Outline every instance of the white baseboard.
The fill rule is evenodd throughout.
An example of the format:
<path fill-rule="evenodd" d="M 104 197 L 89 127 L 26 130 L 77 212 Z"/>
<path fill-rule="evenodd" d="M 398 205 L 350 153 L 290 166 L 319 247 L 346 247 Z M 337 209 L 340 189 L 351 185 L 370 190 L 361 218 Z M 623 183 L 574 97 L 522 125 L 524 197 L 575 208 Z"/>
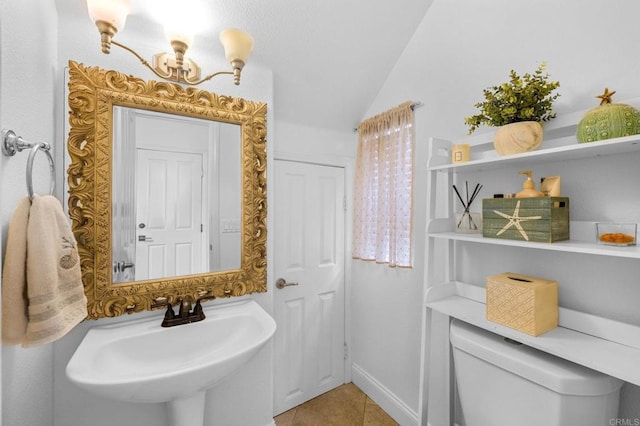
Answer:
<path fill-rule="evenodd" d="M 454 423 L 453 426 L 461 426 L 457 423 Z M 430 422 L 429 424 L 428 422 L 428 426 L 431 426 Z"/>
<path fill-rule="evenodd" d="M 352 366 L 352 382 L 371 398 L 375 402 L 388 414 L 397 422 L 402 426 L 418 426 L 418 414 L 412 410 L 406 404 L 358 365 L 354 363 Z"/>

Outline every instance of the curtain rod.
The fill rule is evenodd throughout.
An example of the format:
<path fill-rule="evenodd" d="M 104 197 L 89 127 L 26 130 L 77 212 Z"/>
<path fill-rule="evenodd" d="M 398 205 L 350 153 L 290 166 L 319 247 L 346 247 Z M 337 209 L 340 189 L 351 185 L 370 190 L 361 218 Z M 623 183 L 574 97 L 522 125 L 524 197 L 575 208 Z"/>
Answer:
<path fill-rule="evenodd" d="M 412 110 L 416 110 L 415 109 L 423 106 L 424 105 L 423 102 L 419 101 L 412 103 L 410 107 L 411 107 Z M 356 127 L 352 129 L 355 134 L 358 130 L 358 128 Z"/>

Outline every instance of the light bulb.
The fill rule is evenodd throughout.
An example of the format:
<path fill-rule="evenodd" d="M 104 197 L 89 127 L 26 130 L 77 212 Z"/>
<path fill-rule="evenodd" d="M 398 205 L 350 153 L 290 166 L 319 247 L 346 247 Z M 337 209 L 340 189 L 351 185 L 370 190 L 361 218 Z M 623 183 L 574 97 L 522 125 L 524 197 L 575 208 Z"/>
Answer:
<path fill-rule="evenodd" d="M 121 31 L 124 27 L 127 15 L 129 12 L 129 0 L 87 0 L 87 4 L 89 15 L 93 22 L 103 21 L 115 27 L 116 31 Z"/>
<path fill-rule="evenodd" d="M 193 32 L 186 30 L 186 27 L 180 25 L 167 24 L 165 27 L 165 36 L 167 40 L 171 43 L 176 41 L 184 43 L 188 48 L 193 44 L 194 36 Z"/>

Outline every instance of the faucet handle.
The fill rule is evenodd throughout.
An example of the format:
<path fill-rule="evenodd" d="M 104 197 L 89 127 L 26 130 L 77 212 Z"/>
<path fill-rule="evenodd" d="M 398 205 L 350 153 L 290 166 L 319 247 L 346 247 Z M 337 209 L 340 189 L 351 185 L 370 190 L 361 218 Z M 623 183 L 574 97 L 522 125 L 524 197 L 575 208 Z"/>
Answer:
<path fill-rule="evenodd" d="M 205 319 L 205 315 L 203 309 L 201 305 L 201 302 L 205 300 L 211 300 L 217 298 L 213 295 L 203 295 L 197 299 L 194 307 L 193 310 L 192 314 L 197 317 L 198 320 L 202 320 Z"/>
<path fill-rule="evenodd" d="M 205 316 L 201 303 L 200 299 L 198 299 L 193 309 L 192 314 L 193 315 L 198 319 L 196 320 L 202 320 L 206 317 Z"/>
<path fill-rule="evenodd" d="M 151 309 L 155 309 L 166 306 L 166 310 L 162 324 L 163 327 L 167 326 L 167 321 L 171 320 L 175 318 L 175 313 L 172 306 L 168 301 L 168 297 L 161 296 L 154 299 L 154 303 L 151 304 Z"/>
<path fill-rule="evenodd" d="M 164 319 L 165 321 L 174 319 L 175 317 L 175 313 L 171 304 L 167 303 L 167 309 L 165 313 Z"/>
<path fill-rule="evenodd" d="M 216 299 L 216 296 L 212 295 L 204 295 L 198 298 L 196 302 L 198 302 L 203 301 Z"/>

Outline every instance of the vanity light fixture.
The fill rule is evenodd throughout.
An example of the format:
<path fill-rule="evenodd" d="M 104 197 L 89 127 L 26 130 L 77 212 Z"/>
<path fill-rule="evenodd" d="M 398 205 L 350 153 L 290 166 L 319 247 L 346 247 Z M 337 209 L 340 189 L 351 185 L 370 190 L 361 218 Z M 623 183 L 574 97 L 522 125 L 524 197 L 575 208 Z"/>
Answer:
<path fill-rule="evenodd" d="M 109 54 L 111 45 L 115 45 L 133 54 L 149 69 L 157 76 L 164 79 L 192 85 L 197 85 L 209 80 L 218 75 L 227 74 L 233 74 L 235 84 L 239 85 L 241 72 L 253 48 L 253 38 L 249 34 L 237 29 L 225 29 L 220 34 L 220 40 L 224 48 L 226 57 L 232 67 L 232 71 L 219 71 L 200 79 L 201 69 L 192 59 L 185 58 L 185 54 L 193 41 L 193 34 L 188 33 L 188 29 L 181 29 L 171 24 L 165 25 L 165 34 L 173 49 L 174 54 L 166 53 L 155 54 L 153 61 L 153 66 L 131 48 L 113 40 L 113 38 L 118 31 L 123 29 L 129 9 L 129 0 L 86 0 L 90 17 L 96 25 L 101 35 L 101 45 L 103 54 Z"/>

